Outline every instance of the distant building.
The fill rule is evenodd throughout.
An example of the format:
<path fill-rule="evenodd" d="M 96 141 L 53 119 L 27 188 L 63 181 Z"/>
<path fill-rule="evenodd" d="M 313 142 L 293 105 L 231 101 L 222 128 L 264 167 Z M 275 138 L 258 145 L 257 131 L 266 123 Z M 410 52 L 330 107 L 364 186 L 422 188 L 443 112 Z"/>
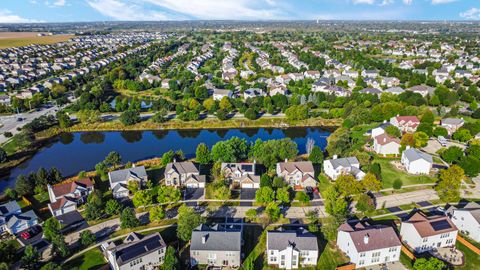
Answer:
<path fill-rule="evenodd" d="M 401 162 L 405 167 L 406 171 L 411 174 L 429 174 L 431 169 L 433 165 L 433 161 L 432 157 L 428 154 L 424 153 L 419 150 L 415 148 L 410 148 L 402 152 Z"/>
<path fill-rule="evenodd" d="M 384 156 L 389 155 L 397 155 L 401 152 L 399 150 L 401 146 L 400 141 L 398 138 L 392 137 L 388 135 L 385 133 L 374 138 L 374 143 L 373 148 L 376 153 Z"/>
<path fill-rule="evenodd" d="M 406 133 L 414 133 L 420 123 L 420 120 L 415 116 L 402 116 L 396 115 L 398 116 L 390 118 L 390 123 L 394 126 L 398 128 L 401 132 Z"/>
<path fill-rule="evenodd" d="M 171 163 L 168 163 L 165 169 L 165 185 L 170 186 L 180 187 L 197 188 L 204 188 L 206 181 L 206 175 L 200 175 L 200 171 L 197 166 L 197 165 L 192 162 L 187 161 L 185 162 L 177 162 L 175 161 Z"/>
<path fill-rule="evenodd" d="M 325 160 L 323 164 L 323 172 L 333 180 L 336 180 L 340 175 L 345 174 L 349 174 L 353 175 L 356 179 L 361 180 L 365 176 L 364 172 L 360 170 L 360 164 L 357 158 L 355 157 L 339 158 L 335 155 L 332 159 Z"/>
<path fill-rule="evenodd" d="M 92 193 L 94 189 L 93 182 L 89 178 L 85 178 L 79 180 L 66 183 L 59 184 L 54 186 L 48 185 L 47 186 L 50 202 L 48 206 L 53 216 L 58 216 L 77 210 L 77 205 L 85 203 L 87 200 L 88 195 Z"/>
<path fill-rule="evenodd" d="M 138 167 L 134 167 L 121 170 L 113 171 L 108 174 L 110 185 L 112 192 L 114 198 L 125 198 L 129 196 L 128 184 L 133 181 L 138 183 L 139 188 L 143 188 L 148 180 L 148 177 L 144 166 L 140 166 Z"/>
<path fill-rule="evenodd" d="M 480 242 L 480 204 L 475 202 L 470 202 L 462 208 L 459 208 L 452 206 L 446 210 L 452 222 L 453 222 L 460 232 L 466 235 L 470 238 L 477 242 Z"/>
<path fill-rule="evenodd" d="M 231 90 L 219 89 L 215 89 L 213 92 L 213 99 L 219 101 L 223 99 L 225 97 L 232 98 L 233 96 L 233 92 Z"/>
<path fill-rule="evenodd" d="M 465 122 L 464 122 L 463 118 L 457 119 L 459 118 L 445 118 L 441 120 L 441 126 L 447 129 L 448 134 L 451 135 L 456 132 L 459 128 L 463 126 Z"/>

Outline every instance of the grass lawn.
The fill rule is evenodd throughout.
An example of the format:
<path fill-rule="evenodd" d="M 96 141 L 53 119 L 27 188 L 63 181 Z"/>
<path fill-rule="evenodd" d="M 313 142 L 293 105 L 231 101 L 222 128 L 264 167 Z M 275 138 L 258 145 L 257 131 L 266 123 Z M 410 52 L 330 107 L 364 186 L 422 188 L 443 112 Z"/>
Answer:
<path fill-rule="evenodd" d="M 325 197 L 324 194 L 326 190 L 332 183 L 325 174 L 324 175 L 323 173 L 318 176 L 318 182 L 317 187 L 318 185 L 318 190 L 322 196 L 323 197 Z"/>
<path fill-rule="evenodd" d="M 455 267 L 455 269 L 474 270 L 479 270 L 480 268 L 480 256 L 475 253 L 459 242 L 457 240 L 456 247 L 465 254 L 465 265 L 461 267 Z"/>
<path fill-rule="evenodd" d="M 103 255 L 99 249 L 93 249 L 88 251 L 82 255 L 72 260 L 65 264 L 63 268 L 65 269 L 76 270 L 93 270 L 101 268 L 102 266 L 106 264 L 106 260 L 105 260 Z"/>
<path fill-rule="evenodd" d="M 385 159 L 375 158 L 374 162 L 379 163 L 381 167 L 381 172 L 383 188 L 393 188 L 393 183 L 396 179 L 400 179 L 403 183 L 403 186 L 418 184 L 434 183 L 436 179 L 426 176 L 422 176 L 410 175 L 403 171 L 398 170 L 390 163 L 391 159 Z"/>
<path fill-rule="evenodd" d="M 262 269 L 264 262 L 264 255 L 266 247 L 266 231 L 262 231 L 262 228 L 259 226 L 245 226 L 244 229 L 243 235 L 245 243 L 243 253 L 248 254 L 244 262 L 248 260 L 253 261 L 254 269 Z"/>
<path fill-rule="evenodd" d="M 15 47 L 24 46 L 34 44 L 38 44 L 42 45 L 47 44 L 51 44 L 66 41 L 73 37 L 72 35 L 55 35 L 53 36 L 47 36 L 37 37 L 39 36 L 31 37 L 26 37 L 8 38 L 0 39 L 0 49 Z"/>
<path fill-rule="evenodd" d="M 337 249 L 333 243 L 330 243 L 326 244 L 325 248 L 321 254 L 317 264 L 317 269 L 328 270 L 332 270 L 337 268 L 335 267 L 345 264 L 349 262 L 348 258 L 347 258 Z M 323 240 L 318 240 L 321 241 Z"/>
<path fill-rule="evenodd" d="M 400 262 L 408 269 L 412 269 L 413 265 L 414 262 L 402 251 L 400 255 Z"/>

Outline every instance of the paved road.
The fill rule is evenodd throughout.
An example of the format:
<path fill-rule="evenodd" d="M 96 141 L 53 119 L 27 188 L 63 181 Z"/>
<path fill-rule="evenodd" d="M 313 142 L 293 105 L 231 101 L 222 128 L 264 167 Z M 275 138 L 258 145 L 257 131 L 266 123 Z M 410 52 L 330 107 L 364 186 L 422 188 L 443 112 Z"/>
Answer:
<path fill-rule="evenodd" d="M 408 204 L 413 202 L 416 203 L 424 201 L 438 200 L 439 198 L 435 190 L 431 189 L 427 189 L 421 190 L 416 191 L 397 194 L 382 196 L 376 198 L 377 202 L 377 209 L 384 207 L 388 208 Z"/>

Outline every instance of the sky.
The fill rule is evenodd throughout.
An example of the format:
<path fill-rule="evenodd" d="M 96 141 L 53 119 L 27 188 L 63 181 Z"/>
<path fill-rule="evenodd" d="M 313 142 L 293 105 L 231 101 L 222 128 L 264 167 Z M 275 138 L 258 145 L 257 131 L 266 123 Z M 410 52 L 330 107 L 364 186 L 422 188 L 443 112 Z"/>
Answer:
<path fill-rule="evenodd" d="M 120 21 L 150 21 L 173 20 L 312 20 L 318 19 L 323 20 L 480 20 L 480 0 L 0 0 L 0 23 L 58 22 Z"/>

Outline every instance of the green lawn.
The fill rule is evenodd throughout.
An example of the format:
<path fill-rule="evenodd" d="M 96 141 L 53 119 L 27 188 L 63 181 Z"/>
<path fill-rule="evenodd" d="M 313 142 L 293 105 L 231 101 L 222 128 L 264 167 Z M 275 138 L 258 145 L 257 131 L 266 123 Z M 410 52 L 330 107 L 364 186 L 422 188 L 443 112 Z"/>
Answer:
<path fill-rule="evenodd" d="M 65 269 L 76 270 L 93 270 L 101 268 L 102 266 L 106 264 L 106 262 L 103 256 L 103 255 L 99 249 L 93 249 L 88 251 L 82 255 L 72 260 L 65 264 L 63 268 Z"/>
<path fill-rule="evenodd" d="M 404 186 L 418 184 L 434 183 L 436 179 L 426 176 L 421 176 L 411 175 L 403 171 L 398 170 L 390 163 L 391 159 L 384 159 L 376 158 L 373 162 L 379 163 L 381 167 L 381 172 L 383 188 L 393 188 L 393 182 L 397 179 L 402 180 Z"/>
<path fill-rule="evenodd" d="M 326 190 L 332 183 L 325 174 L 324 175 L 323 173 L 318 176 L 318 189 L 323 198 Z"/>
<path fill-rule="evenodd" d="M 338 266 L 345 264 L 349 262 L 348 258 L 347 258 L 335 247 L 333 243 L 328 243 L 325 247 L 325 248 L 321 254 L 317 264 L 317 268 L 315 269 L 328 270 L 334 270 Z"/>
<path fill-rule="evenodd" d="M 455 269 L 472 270 L 479 270 L 480 268 L 480 256 L 475 253 L 459 242 L 457 240 L 456 247 L 465 254 L 465 265 L 461 267 L 455 267 Z"/>
<path fill-rule="evenodd" d="M 400 262 L 408 269 L 412 269 L 413 265 L 414 262 L 402 251 L 400 255 Z"/>

